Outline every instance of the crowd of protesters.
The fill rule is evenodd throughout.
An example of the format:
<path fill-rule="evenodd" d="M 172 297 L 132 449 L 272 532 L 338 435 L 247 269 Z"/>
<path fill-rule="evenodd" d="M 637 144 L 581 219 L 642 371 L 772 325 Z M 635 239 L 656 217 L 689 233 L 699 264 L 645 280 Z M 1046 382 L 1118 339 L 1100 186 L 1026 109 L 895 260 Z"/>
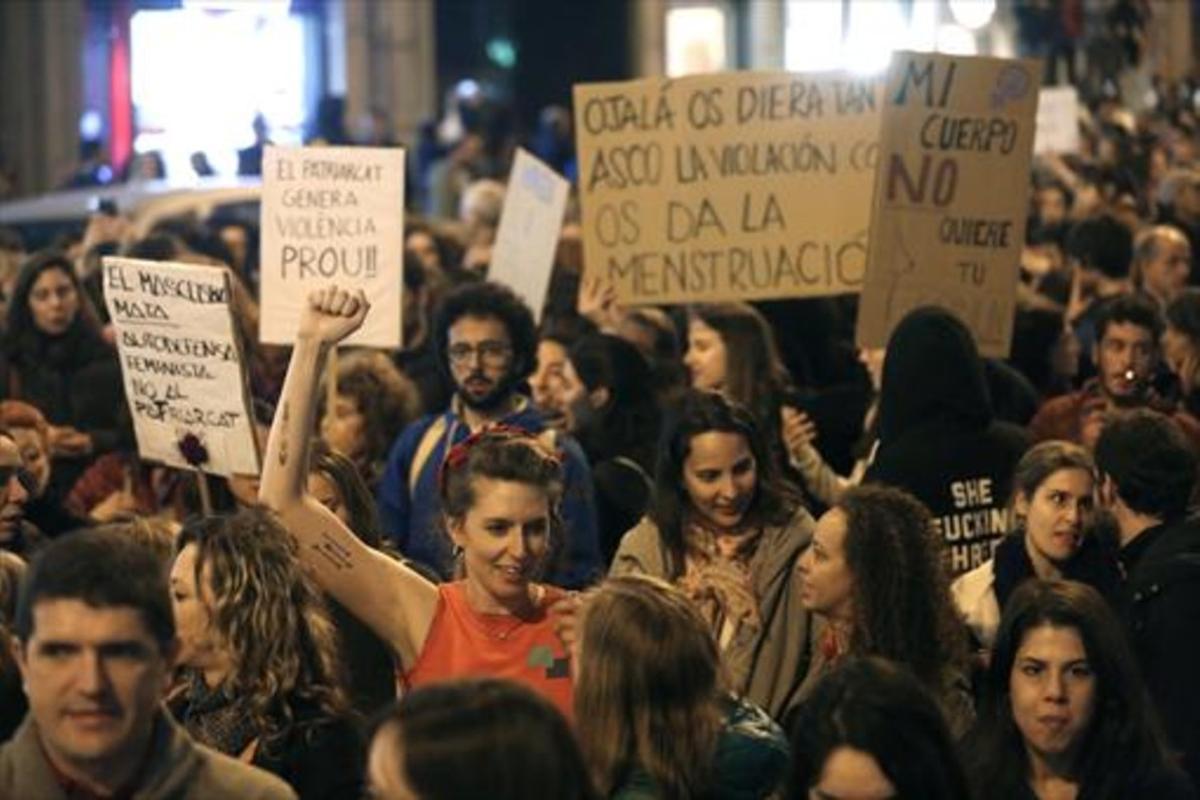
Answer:
<path fill-rule="evenodd" d="M 1086 107 L 1080 152 L 1035 158 L 1011 356 L 982 359 L 968 329 L 946 309 L 921 307 L 901 320 L 883 350 L 855 349 L 856 297 L 627 308 L 604 278 L 582 271 L 578 203 L 568 206 L 545 308 L 535 310 L 487 276 L 514 138 L 503 114 L 459 97 L 448 130 L 427 130 L 405 226 L 403 347 L 395 351 L 332 349 L 364 323 L 371 300 L 344 285 L 312 293 L 290 349 L 259 343 L 257 229 L 233 218 L 170 219 L 136 240 L 126 219 L 102 213 L 46 251 L 25 252 L 18 234 L 0 231 L 0 286 L 6 322 L 0 346 L 0 634 L 0 794 L 21 798 L 599 798 L 1194 798 L 1200 781 L 1200 525 L 1190 516 L 1200 471 L 1200 123 L 1190 99 L 1164 89 L 1150 110 L 1135 115 L 1103 93 Z M 232 306 L 264 454 L 262 474 L 205 479 L 139 459 L 100 281 L 100 258 L 110 254 L 226 267 L 234 275 Z M 569 113 L 548 109 L 532 144 L 557 170 L 573 175 Z"/>

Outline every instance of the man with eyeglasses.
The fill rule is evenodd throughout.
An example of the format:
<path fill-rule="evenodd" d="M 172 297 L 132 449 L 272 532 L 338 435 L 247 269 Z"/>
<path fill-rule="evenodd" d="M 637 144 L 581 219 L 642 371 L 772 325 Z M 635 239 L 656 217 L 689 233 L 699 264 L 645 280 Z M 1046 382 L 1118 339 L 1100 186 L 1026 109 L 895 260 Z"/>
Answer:
<path fill-rule="evenodd" d="M 435 570 L 445 580 L 451 577 L 454 566 L 448 538 L 440 531 L 437 476 L 448 449 L 479 430 L 497 423 L 522 428 L 536 434 L 547 430 L 543 418 L 520 388 L 535 367 L 536 331 L 532 313 L 519 297 L 502 285 L 484 282 L 462 286 L 445 297 L 434 326 L 434 339 L 441 364 L 454 385 L 454 394 L 446 411 L 425 416 L 407 427 L 392 446 L 378 490 L 378 503 L 383 526 L 405 556 Z M 599 577 L 605 567 L 600 562 L 593 490 L 589 467 L 578 443 L 560 434 L 552 443 L 563 455 L 566 482 L 562 510 L 566 539 L 562 563 L 546 578 L 550 583 L 569 588 L 583 587 Z"/>
<path fill-rule="evenodd" d="M 42 546 L 45 540 L 37 528 L 25 520 L 25 504 L 33 495 L 36 485 L 36 479 L 25 467 L 19 446 L 10 432 L 0 428 L 0 549 L 7 550 L 27 559 Z"/>

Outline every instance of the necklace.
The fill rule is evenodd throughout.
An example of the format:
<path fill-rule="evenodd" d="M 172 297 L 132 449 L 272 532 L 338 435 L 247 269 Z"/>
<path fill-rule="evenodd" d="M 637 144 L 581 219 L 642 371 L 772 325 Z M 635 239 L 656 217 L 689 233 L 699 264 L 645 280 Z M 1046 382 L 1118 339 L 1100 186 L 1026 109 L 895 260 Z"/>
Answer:
<path fill-rule="evenodd" d="M 490 638 L 500 641 L 507 641 L 510 637 L 524 626 L 530 623 L 532 618 L 541 607 L 545 588 L 538 583 L 530 586 L 532 608 L 527 615 L 512 613 L 475 612 L 473 616 L 478 620 L 480 631 Z"/>
<path fill-rule="evenodd" d="M 502 628 L 488 624 L 486 627 L 487 633 L 494 638 L 500 641 L 505 641 L 514 633 L 526 623 L 518 617 L 514 622 L 510 622 L 506 627 Z"/>

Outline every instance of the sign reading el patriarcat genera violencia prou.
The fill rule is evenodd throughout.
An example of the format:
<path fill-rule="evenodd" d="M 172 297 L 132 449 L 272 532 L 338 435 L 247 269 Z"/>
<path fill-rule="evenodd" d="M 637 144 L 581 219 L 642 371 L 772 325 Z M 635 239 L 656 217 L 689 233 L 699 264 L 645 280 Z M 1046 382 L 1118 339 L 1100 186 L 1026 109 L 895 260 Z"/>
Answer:
<path fill-rule="evenodd" d="M 401 294 L 403 265 L 404 179 L 404 150 L 396 148 L 322 147 L 291 148 L 267 147 L 264 154 L 261 217 L 261 308 L 260 337 L 264 343 L 288 345 L 294 341 L 301 311 L 311 291 L 334 285 L 350 290 L 362 289 L 373 304 L 362 328 L 346 340 L 347 344 L 389 348 L 401 346 Z"/>

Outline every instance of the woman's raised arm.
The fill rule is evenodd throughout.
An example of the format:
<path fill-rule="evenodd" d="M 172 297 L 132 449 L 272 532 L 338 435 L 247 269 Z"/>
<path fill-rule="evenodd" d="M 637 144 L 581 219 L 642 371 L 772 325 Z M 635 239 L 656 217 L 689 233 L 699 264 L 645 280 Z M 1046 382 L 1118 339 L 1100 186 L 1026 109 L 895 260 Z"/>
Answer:
<path fill-rule="evenodd" d="M 411 667 L 424 643 L 437 603 L 437 588 L 422 576 L 393 559 L 363 544 L 345 524 L 307 492 L 309 446 L 315 425 L 316 395 L 329 349 L 361 327 L 370 305 L 362 292 L 352 295 L 341 289 L 331 288 L 312 292 L 303 311 L 296 341 L 268 442 L 258 500 L 275 511 L 298 542 L 300 558 L 323 588 L 392 646 L 405 666 Z"/>

